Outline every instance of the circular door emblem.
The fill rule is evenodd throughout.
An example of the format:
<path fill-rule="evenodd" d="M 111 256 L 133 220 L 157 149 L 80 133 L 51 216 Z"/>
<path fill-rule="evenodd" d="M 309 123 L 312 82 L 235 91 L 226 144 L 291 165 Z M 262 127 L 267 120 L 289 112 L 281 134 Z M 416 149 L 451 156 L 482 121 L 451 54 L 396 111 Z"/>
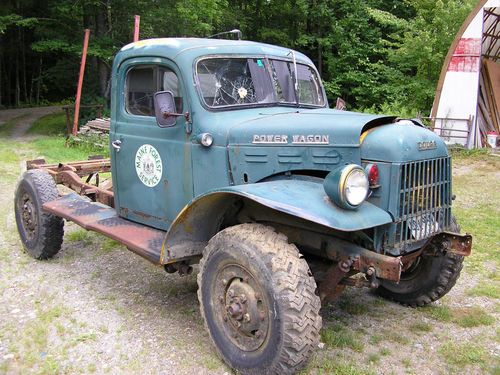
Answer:
<path fill-rule="evenodd" d="M 135 158 L 135 166 L 137 174 L 139 178 L 143 184 L 149 187 L 154 187 L 159 183 L 162 176 L 162 161 L 159 153 L 157 149 L 151 145 L 145 144 L 138 148 Z"/>

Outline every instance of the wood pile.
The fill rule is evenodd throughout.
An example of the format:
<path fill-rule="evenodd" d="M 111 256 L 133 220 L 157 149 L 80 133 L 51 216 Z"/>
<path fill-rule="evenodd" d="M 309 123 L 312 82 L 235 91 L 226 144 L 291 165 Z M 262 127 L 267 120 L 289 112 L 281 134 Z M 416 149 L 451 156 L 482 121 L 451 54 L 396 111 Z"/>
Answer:
<path fill-rule="evenodd" d="M 109 133 L 110 125 L 110 119 L 108 118 L 96 118 L 96 119 L 88 121 L 85 125 L 80 128 L 79 133 L 80 134 L 88 134 L 88 133 L 92 134 Z"/>
<path fill-rule="evenodd" d="M 480 77 L 477 119 L 478 130 L 479 134 L 476 134 L 476 147 L 483 147 L 488 145 L 487 138 L 487 132 L 495 132 L 500 135 L 500 63 L 496 62 L 492 60 L 484 59 L 482 63 L 481 75 Z"/>

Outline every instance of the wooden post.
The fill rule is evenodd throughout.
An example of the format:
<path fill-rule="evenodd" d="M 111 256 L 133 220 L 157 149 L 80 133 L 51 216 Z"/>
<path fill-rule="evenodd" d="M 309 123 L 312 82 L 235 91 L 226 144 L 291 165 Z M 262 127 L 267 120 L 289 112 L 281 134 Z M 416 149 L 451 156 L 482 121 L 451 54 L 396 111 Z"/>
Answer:
<path fill-rule="evenodd" d="M 82 56 L 80 69 L 79 76 L 75 106 L 72 134 L 76 136 L 78 128 L 79 113 L 82 87 L 85 68 L 86 59 L 90 30 L 85 28 Z"/>
<path fill-rule="evenodd" d="M 139 31 L 140 21 L 140 17 L 139 15 L 135 15 L 134 33 L 133 42 L 137 42 L 139 39 Z"/>

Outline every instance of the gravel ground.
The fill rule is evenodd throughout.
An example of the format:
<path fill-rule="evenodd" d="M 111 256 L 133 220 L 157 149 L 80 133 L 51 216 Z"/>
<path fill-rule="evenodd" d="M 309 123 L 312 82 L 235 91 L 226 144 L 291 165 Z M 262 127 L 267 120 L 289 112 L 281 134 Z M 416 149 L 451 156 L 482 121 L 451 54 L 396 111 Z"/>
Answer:
<path fill-rule="evenodd" d="M 17 374 L 36 373 L 219 374 L 233 373 L 215 355 L 199 313 L 196 292 L 196 268 L 192 275 L 184 277 L 168 274 L 113 242 L 97 234 L 84 232 L 72 223 L 67 223 L 62 251 L 49 261 L 35 261 L 24 253 L 16 232 L 12 205 L 15 183 L 12 179 L 0 178 L 0 215 L 2 219 L 0 227 L 0 373 Z M 453 290 L 431 309 L 410 309 L 381 299 L 368 290 L 348 289 L 339 299 L 322 308 L 324 326 L 323 341 L 306 373 L 374 374 L 399 374 L 498 373 L 498 360 L 500 351 L 498 317 L 500 311 L 498 299 L 481 296 L 469 296 L 466 291 L 483 280 L 480 276 L 465 271 Z M 487 323 L 466 327 L 438 314 L 446 310 L 454 314 L 485 313 Z M 0 122 L 23 115 L 0 110 Z M 456 171 L 466 175 L 475 169 L 468 166 Z M 465 353 L 470 357 L 466 362 L 456 361 Z M 23 139 L 23 130 L 13 134 L 19 140 Z M 333 344 L 327 338 L 329 332 L 334 332 Z M 24 131 L 30 126 L 22 116 Z M 36 117 L 31 109 L 29 121 L 34 121 Z M 10 165 L 11 170 L 19 169 L 19 165 Z M 491 273 L 497 273 L 496 267 L 492 264 Z M 37 115 L 49 113 L 45 109 Z"/>

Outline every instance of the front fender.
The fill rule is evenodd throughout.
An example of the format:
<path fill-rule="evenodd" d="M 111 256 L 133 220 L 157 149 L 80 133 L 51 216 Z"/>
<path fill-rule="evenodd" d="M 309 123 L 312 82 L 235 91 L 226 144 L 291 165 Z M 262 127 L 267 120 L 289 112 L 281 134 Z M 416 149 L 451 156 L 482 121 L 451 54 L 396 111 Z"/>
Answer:
<path fill-rule="evenodd" d="M 168 263 L 184 258 L 200 255 L 206 243 L 219 229 L 225 212 L 238 198 L 249 200 L 276 211 L 280 212 L 333 229 L 343 231 L 355 231 L 382 225 L 392 222 L 392 218 L 387 212 L 366 201 L 355 210 L 347 210 L 338 207 L 328 198 L 321 183 L 301 180 L 277 180 L 266 182 L 226 187 L 207 192 L 191 201 L 179 214 L 172 224 L 165 238 L 161 258 L 162 263 Z"/>

